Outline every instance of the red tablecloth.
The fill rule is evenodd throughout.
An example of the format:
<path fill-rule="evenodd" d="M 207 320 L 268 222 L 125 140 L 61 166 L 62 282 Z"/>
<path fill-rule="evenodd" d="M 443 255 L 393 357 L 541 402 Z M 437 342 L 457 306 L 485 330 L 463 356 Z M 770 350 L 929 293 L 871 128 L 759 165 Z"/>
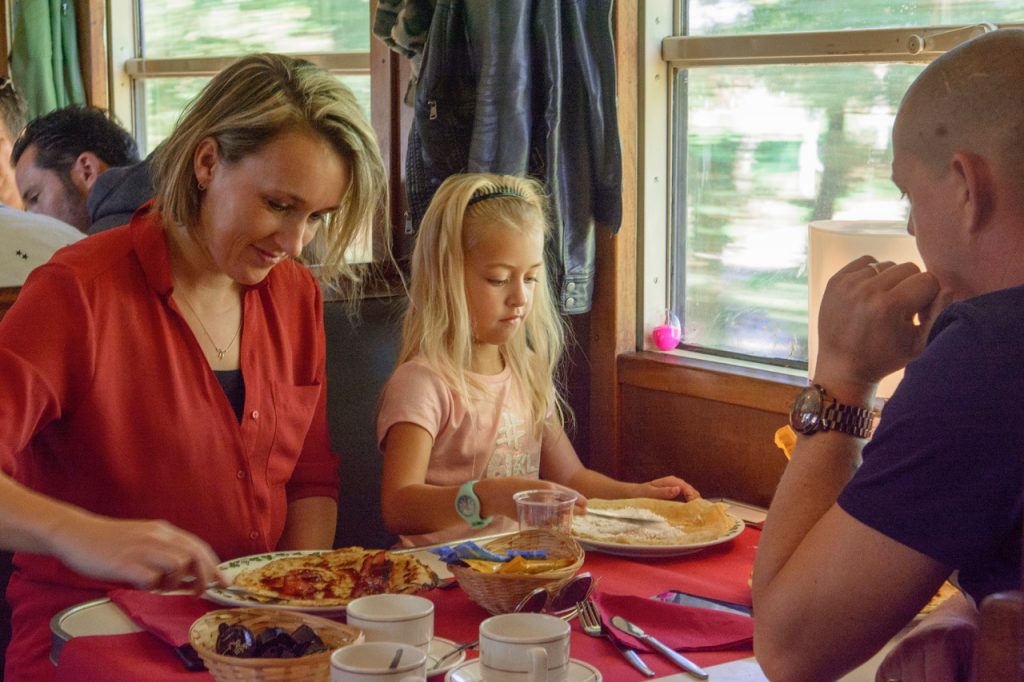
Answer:
<path fill-rule="evenodd" d="M 750 604 L 749 577 L 760 532 L 749 528 L 733 541 L 686 556 L 660 559 L 616 557 L 589 551 L 583 568 L 598 578 L 597 589 L 623 595 L 652 596 L 671 588 L 728 601 Z M 206 682 L 213 679 L 208 673 L 188 673 L 170 648 L 148 632 L 123 635 L 72 638 L 62 649 L 57 672 L 58 682 L 92 682 L 98 680 L 143 679 L 149 682 L 179 681 Z M 476 639 L 479 623 L 490 614 L 470 601 L 462 591 L 456 588 L 425 593 L 435 604 L 435 632 L 438 636 L 461 642 Z M 598 668 L 608 682 L 645 679 L 605 640 L 586 636 L 575 621 L 572 627 L 571 651 L 574 658 L 588 662 Z M 686 655 L 703 667 L 753 655 L 749 646 L 725 651 L 691 652 Z M 657 674 L 666 675 L 680 671 L 657 653 L 642 653 L 642 657 Z"/>

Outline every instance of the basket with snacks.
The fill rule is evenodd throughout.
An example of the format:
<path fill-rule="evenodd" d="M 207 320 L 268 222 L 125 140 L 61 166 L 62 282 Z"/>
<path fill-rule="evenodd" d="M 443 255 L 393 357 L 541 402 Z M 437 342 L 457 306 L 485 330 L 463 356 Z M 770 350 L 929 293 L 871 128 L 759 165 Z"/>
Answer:
<path fill-rule="evenodd" d="M 553 595 L 581 568 L 584 558 L 584 550 L 571 536 L 550 530 L 533 529 L 500 537 L 481 545 L 482 549 L 500 559 L 496 560 L 468 558 L 449 564 L 449 568 L 461 587 L 472 600 L 493 614 L 512 612 L 522 599 L 541 586 Z"/>
<path fill-rule="evenodd" d="M 361 629 L 323 618 L 294 611 L 259 608 L 238 608 L 212 611 L 197 619 L 190 628 L 190 642 L 214 678 L 220 682 L 326 682 L 330 675 L 330 657 L 333 650 L 364 641 Z"/>

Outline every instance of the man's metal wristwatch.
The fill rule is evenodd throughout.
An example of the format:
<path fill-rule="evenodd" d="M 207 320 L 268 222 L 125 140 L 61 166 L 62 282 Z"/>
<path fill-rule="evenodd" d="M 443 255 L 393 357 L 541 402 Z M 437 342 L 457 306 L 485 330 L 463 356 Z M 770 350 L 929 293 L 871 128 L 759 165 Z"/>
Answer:
<path fill-rule="evenodd" d="M 482 519 L 480 515 L 481 503 L 473 488 L 477 480 L 472 480 L 465 483 L 459 488 L 455 501 L 455 507 L 458 514 L 469 523 L 470 527 L 477 528 L 487 526 L 493 519 L 492 515 Z"/>
<path fill-rule="evenodd" d="M 869 438 L 872 432 L 875 412 L 869 408 L 840 404 L 819 385 L 815 384 L 804 389 L 795 399 L 790 414 L 790 425 L 797 433 L 808 434 L 834 430 L 860 438 Z"/>

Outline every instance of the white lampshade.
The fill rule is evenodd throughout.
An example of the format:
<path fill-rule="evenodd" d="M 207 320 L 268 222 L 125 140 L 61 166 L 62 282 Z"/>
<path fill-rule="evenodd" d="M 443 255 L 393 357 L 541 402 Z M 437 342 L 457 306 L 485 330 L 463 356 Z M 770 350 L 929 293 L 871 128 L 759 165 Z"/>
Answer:
<path fill-rule="evenodd" d="M 810 223 L 808 235 L 808 377 L 813 378 L 818 346 L 818 314 L 823 294 L 829 278 L 849 262 L 863 255 L 871 255 L 879 261 L 914 262 L 924 270 L 924 265 L 916 247 L 915 239 L 907 231 L 905 221 L 815 221 Z M 878 388 L 877 397 L 885 399 L 890 397 L 904 374 L 901 370 L 886 377 Z"/>

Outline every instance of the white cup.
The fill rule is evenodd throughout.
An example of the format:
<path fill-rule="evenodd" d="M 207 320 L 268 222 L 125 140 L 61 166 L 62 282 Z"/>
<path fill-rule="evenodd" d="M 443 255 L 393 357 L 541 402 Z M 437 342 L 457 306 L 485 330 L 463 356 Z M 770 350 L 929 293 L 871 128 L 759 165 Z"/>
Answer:
<path fill-rule="evenodd" d="M 379 641 L 352 645 L 334 651 L 330 658 L 331 673 L 330 682 L 420 682 L 426 679 L 427 655 L 418 648 L 403 643 Z M 391 664 L 400 649 L 402 654 L 396 666 L 392 669 Z"/>
<path fill-rule="evenodd" d="M 418 648 L 427 654 L 434 632 L 434 604 L 428 599 L 414 595 L 398 594 L 377 594 L 358 598 L 349 603 L 346 608 L 347 624 L 362 628 L 367 642 L 383 641 L 404 643 Z"/>
<path fill-rule="evenodd" d="M 482 678 L 488 682 L 566 682 L 570 665 L 570 625 L 559 618 L 545 614 L 533 613 L 513 613 L 494 616 L 483 621 L 479 628 Z"/>

